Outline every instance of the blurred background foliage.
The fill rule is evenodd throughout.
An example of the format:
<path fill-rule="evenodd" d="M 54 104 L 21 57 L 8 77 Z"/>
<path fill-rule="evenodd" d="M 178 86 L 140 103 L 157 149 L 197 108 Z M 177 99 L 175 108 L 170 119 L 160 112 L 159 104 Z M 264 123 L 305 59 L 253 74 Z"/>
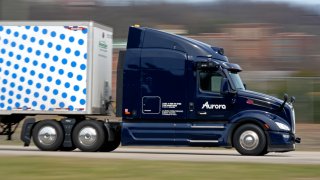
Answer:
<path fill-rule="evenodd" d="M 132 25 L 137 24 L 187 36 L 202 41 L 211 45 L 223 47 L 230 61 L 241 65 L 244 70 L 242 74 L 243 79 L 249 89 L 273 95 L 282 98 L 284 93 L 295 96 L 297 100 L 295 104 L 298 122 L 309 123 L 320 123 L 320 38 L 320 4 L 313 0 L 298 1 L 294 0 L 290 4 L 290 0 L 283 1 L 267 0 L 204 0 L 200 1 L 192 0 L 183 1 L 165 0 L 159 1 L 141 0 L 30 0 L 0 0 L 0 20 L 93 20 L 114 28 L 114 67 L 116 67 L 118 50 L 125 49 L 128 27 Z M 115 90 L 113 91 L 115 97 Z"/>

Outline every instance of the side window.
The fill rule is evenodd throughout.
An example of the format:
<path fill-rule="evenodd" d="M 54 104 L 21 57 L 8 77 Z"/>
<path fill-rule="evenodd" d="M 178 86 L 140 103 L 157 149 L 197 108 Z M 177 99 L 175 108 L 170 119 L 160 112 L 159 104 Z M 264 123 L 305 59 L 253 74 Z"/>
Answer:
<path fill-rule="evenodd" d="M 211 92 L 220 93 L 221 85 L 221 81 L 223 77 L 219 74 L 215 72 L 204 71 L 200 71 L 199 74 L 200 85 L 200 89 L 203 91 L 207 91 Z"/>

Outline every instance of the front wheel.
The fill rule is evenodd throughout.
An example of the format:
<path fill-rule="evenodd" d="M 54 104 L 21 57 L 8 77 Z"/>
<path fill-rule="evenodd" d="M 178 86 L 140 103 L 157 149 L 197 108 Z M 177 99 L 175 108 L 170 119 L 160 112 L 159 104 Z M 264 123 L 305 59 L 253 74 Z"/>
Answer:
<path fill-rule="evenodd" d="M 240 126 L 235 132 L 233 138 L 233 144 L 236 149 L 240 154 L 245 155 L 249 155 L 253 156 L 264 155 L 267 153 L 267 142 L 265 134 L 263 130 L 257 126 L 253 124 L 247 124 Z"/>

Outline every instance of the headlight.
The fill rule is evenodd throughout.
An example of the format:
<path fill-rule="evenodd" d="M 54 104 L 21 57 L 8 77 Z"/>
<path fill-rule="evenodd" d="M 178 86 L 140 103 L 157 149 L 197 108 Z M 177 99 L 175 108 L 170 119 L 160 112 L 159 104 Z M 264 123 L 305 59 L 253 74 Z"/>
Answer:
<path fill-rule="evenodd" d="M 290 131 L 290 128 L 286 125 L 282 123 L 278 122 L 275 122 L 278 127 L 283 130 Z"/>

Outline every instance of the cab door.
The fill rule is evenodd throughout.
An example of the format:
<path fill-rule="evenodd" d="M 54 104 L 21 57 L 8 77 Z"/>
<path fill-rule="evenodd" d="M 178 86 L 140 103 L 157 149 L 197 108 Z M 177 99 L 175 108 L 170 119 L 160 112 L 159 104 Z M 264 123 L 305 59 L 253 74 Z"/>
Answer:
<path fill-rule="evenodd" d="M 227 120 L 229 115 L 230 107 L 229 100 L 228 96 L 221 94 L 221 84 L 224 77 L 223 73 L 218 71 L 206 70 L 198 70 L 197 75 L 197 90 L 195 100 L 194 112 L 189 113 L 193 113 L 195 118 L 200 120 L 223 121 Z"/>
<path fill-rule="evenodd" d="M 202 70 L 200 69 L 193 72 L 194 83 L 193 88 L 189 88 L 188 92 L 189 100 L 188 118 L 186 123 L 176 123 L 176 142 L 178 145 L 207 146 L 216 146 L 220 143 L 219 139 L 223 136 L 230 113 L 232 109 L 232 105 L 230 97 L 228 95 L 224 95 L 220 93 L 221 89 L 221 85 L 223 80 L 226 76 L 220 71 L 215 71 L 211 69 Z"/>

